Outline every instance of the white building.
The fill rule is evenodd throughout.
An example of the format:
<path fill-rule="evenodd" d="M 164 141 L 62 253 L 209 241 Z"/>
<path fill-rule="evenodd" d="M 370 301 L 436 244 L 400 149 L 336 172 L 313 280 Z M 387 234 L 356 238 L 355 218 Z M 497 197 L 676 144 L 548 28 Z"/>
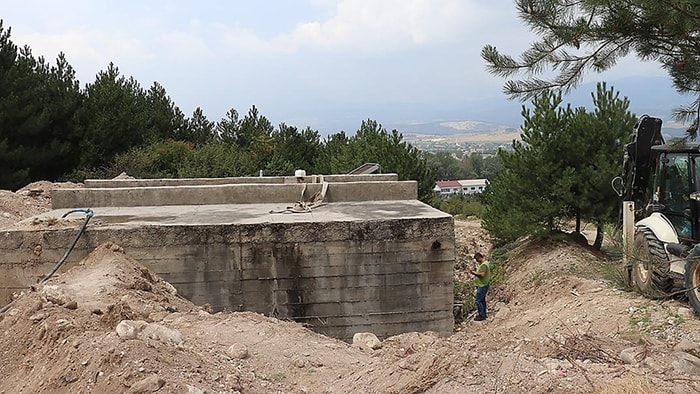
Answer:
<path fill-rule="evenodd" d="M 483 192 L 488 183 L 488 179 L 471 179 L 469 180 L 447 181 L 437 181 L 433 190 L 441 197 L 446 197 L 459 194 L 478 194 Z"/>
<path fill-rule="evenodd" d="M 456 181 L 461 185 L 462 189 L 462 194 L 473 194 L 482 193 L 485 189 L 488 183 L 488 179 L 471 179 L 469 180 L 462 180 Z"/>

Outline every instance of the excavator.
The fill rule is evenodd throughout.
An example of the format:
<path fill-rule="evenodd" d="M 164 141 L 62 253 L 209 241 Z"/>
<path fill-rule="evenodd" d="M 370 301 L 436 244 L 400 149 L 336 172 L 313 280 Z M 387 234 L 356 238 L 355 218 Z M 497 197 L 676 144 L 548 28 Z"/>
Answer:
<path fill-rule="evenodd" d="M 661 131 L 662 119 L 645 115 L 640 117 L 633 131 L 631 141 L 624 146 L 622 174 L 612 179 L 612 187 L 622 199 L 621 222 L 623 245 L 623 266 L 628 284 L 641 294 L 653 298 L 661 298 L 673 295 L 684 295 L 696 314 L 700 316 L 700 143 L 681 138 L 666 142 Z"/>

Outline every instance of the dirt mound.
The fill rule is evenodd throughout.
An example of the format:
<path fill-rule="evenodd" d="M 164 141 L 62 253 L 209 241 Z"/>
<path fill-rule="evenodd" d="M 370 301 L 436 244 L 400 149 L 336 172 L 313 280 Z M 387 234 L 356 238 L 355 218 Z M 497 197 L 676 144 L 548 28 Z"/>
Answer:
<path fill-rule="evenodd" d="M 352 345 L 310 331 L 302 325 L 247 312 L 212 314 L 208 307 L 195 305 L 179 296 L 171 285 L 111 244 L 102 245 L 78 265 L 25 292 L 0 315 L 0 374 L 0 393 L 149 393 L 481 393 L 485 392 L 530 393 L 679 393 L 700 392 L 700 324 L 687 305 L 677 300 L 651 300 L 615 289 L 600 273 L 607 263 L 599 253 L 574 241 L 524 242 L 510 253 L 504 265 L 504 278 L 488 295 L 489 320 L 482 322 L 467 321 L 456 325 L 454 335 L 444 338 L 432 333 L 408 333 L 384 339 L 378 349 Z M 455 229 L 458 253 L 455 276 L 464 279 L 471 263 L 466 257 L 477 251 L 489 253 L 491 246 L 477 221 L 456 222 Z M 36 187 L 28 185 L 17 193 L 0 194 L 0 204 L 47 209 L 51 203 L 30 195 Z M 21 210 L 24 220 L 34 208 Z"/>
<path fill-rule="evenodd" d="M 38 181 L 33 183 L 29 184 L 15 192 L 4 190 L 0 190 L 0 229 L 9 227 L 23 219 L 43 213 L 47 212 L 51 210 L 51 193 L 54 188 L 71 188 L 82 187 L 82 184 L 67 182 L 62 183 L 43 181 Z"/>
<path fill-rule="evenodd" d="M 106 244 L 94 251 L 79 265 L 57 275 L 16 300 L 2 316 L 0 344 L 4 380 L 0 381 L 0 392 L 33 393 L 141 392 L 190 393 L 208 392 L 285 393 L 359 392 L 364 393 L 565 392 L 621 392 L 632 387 L 650 392 L 691 392 L 700 388 L 700 361 L 697 357 L 700 329 L 698 322 L 675 301 L 653 302 L 611 288 L 603 281 L 564 275 L 547 277 L 526 287 L 509 304 L 491 302 L 492 317 L 486 322 L 464 322 L 449 339 L 430 333 L 407 333 L 385 339 L 378 350 L 355 346 L 311 332 L 300 324 L 278 320 L 253 313 L 209 313 L 207 306 L 197 306 L 178 296 L 172 286 L 122 252 L 117 245 Z M 551 243 L 516 256 L 538 259 L 510 262 L 531 269 L 538 264 L 553 265 L 558 250 L 572 248 L 572 254 L 596 259 L 582 246 Z M 677 338 L 662 336 L 675 330 Z"/>
<path fill-rule="evenodd" d="M 198 307 L 178 296 L 172 286 L 127 256 L 115 245 L 102 245 L 79 265 L 51 279 L 15 301 L 3 316 L 0 327 L 4 334 L 0 339 L 0 353 L 2 357 L 0 392 L 30 393 L 137 392 L 153 391 L 175 393 L 198 392 L 296 392 L 297 386 L 325 384 L 339 375 L 334 369 L 346 369 L 359 362 L 366 362 L 370 357 L 344 343 L 314 333 L 298 324 L 280 321 L 251 313 L 210 314 L 205 307 Z"/>

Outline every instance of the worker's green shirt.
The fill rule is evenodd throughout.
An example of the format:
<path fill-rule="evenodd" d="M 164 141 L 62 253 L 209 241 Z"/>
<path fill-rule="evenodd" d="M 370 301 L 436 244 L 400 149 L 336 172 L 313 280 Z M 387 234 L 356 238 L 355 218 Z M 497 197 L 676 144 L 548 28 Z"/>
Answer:
<path fill-rule="evenodd" d="M 483 278 L 476 275 L 474 280 L 477 287 L 484 287 L 489 285 L 491 281 L 491 274 L 490 263 L 488 260 L 484 260 L 478 268 L 476 272 L 484 272 L 487 274 Z"/>

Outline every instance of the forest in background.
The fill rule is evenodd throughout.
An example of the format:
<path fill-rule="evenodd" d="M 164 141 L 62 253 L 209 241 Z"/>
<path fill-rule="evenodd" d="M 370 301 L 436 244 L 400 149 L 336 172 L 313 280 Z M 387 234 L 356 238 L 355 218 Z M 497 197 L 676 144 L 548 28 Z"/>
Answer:
<path fill-rule="evenodd" d="M 484 161 L 493 174 L 498 165 L 491 165 L 479 153 L 459 158 L 455 152 L 434 153 L 422 151 L 406 142 L 398 130 L 389 131 L 373 119 L 360 120 L 359 128 L 352 133 L 342 131 L 322 137 L 318 131 L 285 124 L 274 125 L 253 105 L 244 116 L 232 107 L 222 120 L 214 121 L 207 119 L 202 108 L 196 108 L 190 116 L 185 115 L 170 98 L 165 87 L 156 82 L 146 89 L 134 78 L 121 75 L 117 66 L 111 63 L 90 82 L 81 87 L 74 70 L 62 52 L 52 64 L 40 56 L 36 57 L 28 46 L 19 47 L 11 41 L 11 28 L 4 28 L 0 20 L 0 167 L 0 189 L 15 190 L 35 180 L 60 180 L 81 181 L 87 178 L 110 178 L 123 172 L 142 178 L 257 176 L 261 171 L 266 175 L 289 175 L 302 168 L 311 174 L 346 173 L 366 162 L 380 163 L 383 171 L 397 173 L 400 179 L 418 180 L 420 200 L 430 201 L 435 180 L 446 178 L 460 179 L 483 177 Z"/>

